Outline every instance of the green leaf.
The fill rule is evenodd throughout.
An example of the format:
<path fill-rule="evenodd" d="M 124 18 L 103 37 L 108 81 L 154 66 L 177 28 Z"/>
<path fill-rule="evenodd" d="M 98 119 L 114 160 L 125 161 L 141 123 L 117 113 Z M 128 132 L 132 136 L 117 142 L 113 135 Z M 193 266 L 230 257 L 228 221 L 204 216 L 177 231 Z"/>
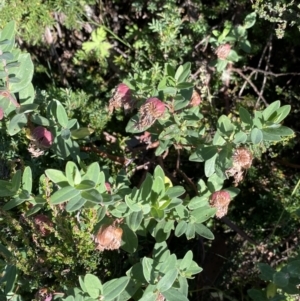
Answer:
<path fill-rule="evenodd" d="M 85 127 L 77 129 L 71 131 L 71 135 L 73 139 L 83 139 L 92 134 L 93 132 L 93 130 L 89 128 Z"/>
<path fill-rule="evenodd" d="M 195 209 L 195 210 L 191 212 L 191 216 L 195 218 L 195 222 L 200 224 L 207 220 L 211 217 L 216 213 L 216 210 L 217 209 L 208 207 L 209 208 L 205 208 L 199 207 L 201 208 Z"/>
<path fill-rule="evenodd" d="M 212 240 L 214 239 L 214 235 L 207 227 L 202 224 L 198 223 L 196 223 L 195 226 L 195 230 L 197 234 L 207 239 Z"/>
<path fill-rule="evenodd" d="M 64 140 L 68 140 L 71 136 L 71 133 L 69 129 L 63 129 L 61 132 L 61 136 Z"/>
<path fill-rule="evenodd" d="M 156 176 L 154 179 L 152 187 L 151 195 L 151 199 L 154 204 L 158 204 L 158 200 L 164 196 L 165 192 L 164 177 L 163 178 Z"/>
<path fill-rule="evenodd" d="M 181 220 L 176 227 L 175 232 L 175 236 L 179 237 L 183 235 L 186 232 L 187 228 L 187 224 L 188 226 L 187 222 L 186 222 L 182 220 Z"/>
<path fill-rule="evenodd" d="M 197 197 L 193 197 L 188 204 L 188 208 L 191 210 L 192 210 L 196 209 L 200 207 L 207 206 L 208 204 L 208 197 L 206 196 L 200 196 L 202 197 L 195 196 Z"/>
<path fill-rule="evenodd" d="M 228 62 L 229 64 L 228 60 L 224 60 L 218 59 L 216 62 L 216 67 L 218 72 L 221 72 L 226 69 Z"/>
<path fill-rule="evenodd" d="M 27 218 L 28 217 L 35 214 L 39 211 L 44 207 L 44 204 L 37 204 L 35 205 L 29 209 L 26 213 Z M 44 200 L 44 203 L 46 203 L 46 200 Z"/>
<path fill-rule="evenodd" d="M 278 126 L 280 127 L 269 128 L 265 128 L 263 129 L 264 133 L 271 134 L 269 135 L 286 136 L 290 136 L 294 134 L 294 131 L 291 129 L 287 127 L 283 126 Z"/>
<path fill-rule="evenodd" d="M 285 105 L 281 107 L 276 111 L 276 116 L 274 120 L 272 121 L 275 123 L 279 123 L 284 120 L 286 116 L 290 113 L 291 107 L 290 105 Z"/>
<path fill-rule="evenodd" d="M 9 125 L 8 126 L 8 131 L 9 135 L 13 136 L 14 135 L 18 133 L 27 123 L 27 118 L 25 114 L 23 112 L 22 114 L 18 114 L 13 117 L 10 121 Z"/>
<path fill-rule="evenodd" d="M 31 169 L 28 165 L 24 170 L 22 177 L 22 187 L 23 189 L 29 191 L 27 192 L 31 193 L 32 187 L 32 174 Z"/>
<path fill-rule="evenodd" d="M 263 291 L 255 289 L 249 289 L 247 292 L 251 299 L 255 301 L 268 301 L 270 300 L 266 297 L 266 293 Z"/>
<path fill-rule="evenodd" d="M 140 129 L 137 125 L 139 121 L 139 116 L 138 114 L 134 116 L 129 120 L 129 121 L 125 129 L 127 131 L 125 132 L 132 133 L 139 133 L 144 131 L 144 130 L 149 127 L 147 127 Z"/>
<path fill-rule="evenodd" d="M 122 238 L 122 244 L 121 248 L 125 250 L 126 252 L 130 253 L 134 253 L 136 250 L 138 246 L 138 241 L 137 236 L 126 224 L 122 224 L 121 227 L 123 231 Z"/>
<path fill-rule="evenodd" d="M 11 256 L 12 258 L 12 253 L 3 245 L 0 243 L 0 254 L 7 258 L 8 260 Z"/>
<path fill-rule="evenodd" d="M 263 111 L 263 117 L 265 121 L 272 120 L 272 118 L 276 117 L 276 111 L 279 109 L 280 105 L 280 101 L 276 101 L 272 103 Z"/>
<path fill-rule="evenodd" d="M 255 129 L 252 129 L 250 136 L 251 140 L 253 144 L 259 144 L 263 139 L 263 134 L 261 130 L 257 128 L 253 128 Z"/>
<path fill-rule="evenodd" d="M 240 107 L 239 110 L 239 114 L 242 121 L 243 122 L 246 124 L 249 124 L 251 127 L 253 123 L 252 118 L 250 114 L 247 110 L 242 107 Z"/>
<path fill-rule="evenodd" d="M 14 55 L 10 52 L 2 52 L 0 55 L 0 60 L 5 60 L 7 61 L 12 60 L 14 59 Z"/>
<path fill-rule="evenodd" d="M 169 290 L 163 292 L 162 294 L 166 299 L 168 301 L 189 301 L 186 296 L 185 296 L 178 290 L 171 287 Z"/>
<path fill-rule="evenodd" d="M 157 285 L 157 289 L 161 292 L 163 292 L 169 290 L 172 286 L 177 277 L 178 273 L 177 269 L 175 268 L 171 269 L 159 280 L 159 281 Z"/>
<path fill-rule="evenodd" d="M 95 188 L 96 184 L 93 181 L 89 180 L 82 180 L 80 183 L 80 184 L 75 185 L 75 188 L 79 190 L 88 190 L 94 188 Z"/>
<path fill-rule="evenodd" d="M 139 227 L 142 221 L 144 216 L 142 211 L 141 210 L 137 212 L 131 212 L 126 218 L 126 222 L 130 228 L 134 231 L 136 231 Z"/>
<path fill-rule="evenodd" d="M 289 274 L 282 272 L 276 272 L 273 276 L 273 280 L 274 284 L 281 288 L 283 288 L 288 285 L 289 281 Z"/>
<path fill-rule="evenodd" d="M 98 277 L 95 276 L 91 274 L 86 274 L 84 278 L 84 286 L 86 290 L 86 291 L 90 296 L 91 297 L 96 299 L 97 298 L 102 294 L 103 288 L 102 284 Z"/>
<path fill-rule="evenodd" d="M 256 21 L 256 14 L 257 13 L 253 12 L 249 14 L 245 17 L 243 27 L 247 29 L 252 27 L 252 25 L 253 27 Z"/>
<path fill-rule="evenodd" d="M 173 66 L 171 64 L 167 63 L 165 63 L 165 74 L 172 78 L 174 78 L 175 74 L 175 70 Z"/>
<path fill-rule="evenodd" d="M 262 263 L 258 263 L 258 266 L 261 273 L 260 278 L 263 280 L 268 281 L 272 281 L 273 279 L 273 275 L 275 274 L 275 270 L 267 264 Z"/>
<path fill-rule="evenodd" d="M 17 78 L 21 80 L 17 83 L 10 83 L 9 88 L 10 92 L 12 93 L 16 93 L 22 90 L 28 86 L 31 82 L 33 76 L 34 68 L 30 55 L 26 53 L 21 53 L 18 58 L 18 62 L 20 63 L 20 67 L 10 69 L 10 72 L 13 72 Z"/>
<path fill-rule="evenodd" d="M 99 192 L 99 191 L 95 189 L 91 189 L 89 190 L 81 191 L 81 196 L 85 199 L 92 202 L 93 203 L 99 204 L 99 203 L 103 202 L 103 200 L 102 196 Z"/>
<path fill-rule="evenodd" d="M 100 170 L 99 163 L 97 162 L 95 162 L 88 166 L 88 167 L 85 174 L 82 178 L 82 180 L 90 180 L 97 184 L 99 183 L 100 175 Z"/>
<path fill-rule="evenodd" d="M 50 126 L 50 121 L 46 118 L 38 114 L 33 114 L 35 115 L 30 115 L 30 119 L 33 123 L 44 126 Z"/>
<path fill-rule="evenodd" d="M 190 223 L 189 224 L 188 222 L 187 227 L 185 234 L 188 240 L 191 239 L 195 238 L 195 228 L 194 224 Z"/>
<path fill-rule="evenodd" d="M 10 22 L 5 25 L 5 26 L 1 31 L 1 41 L 5 41 L 5 40 L 9 41 L 1 45 L 1 49 L 3 52 L 6 51 L 10 51 L 13 49 L 15 42 L 15 37 L 16 25 L 15 21 L 10 21 Z"/>
<path fill-rule="evenodd" d="M 18 108 L 16 110 L 17 114 L 28 113 L 33 111 L 37 109 L 38 107 L 38 105 L 36 104 L 24 104 L 22 105 Z"/>
<path fill-rule="evenodd" d="M 13 208 L 20 205 L 21 204 L 26 201 L 26 199 L 22 199 L 18 197 L 12 199 L 3 206 L 2 209 L 7 211 L 8 210 L 12 209 Z"/>
<path fill-rule="evenodd" d="M 21 170 L 17 170 L 15 174 L 13 175 L 11 183 L 11 190 L 15 192 L 16 192 L 20 189 L 21 185 L 21 176 L 22 178 Z"/>
<path fill-rule="evenodd" d="M 243 132 L 239 132 L 235 134 L 234 137 L 233 143 L 234 142 L 236 144 L 242 144 L 246 142 L 247 140 L 247 134 Z"/>
<path fill-rule="evenodd" d="M 112 300 L 121 294 L 124 290 L 129 282 L 130 279 L 129 278 L 125 276 L 120 278 L 111 280 L 107 282 L 103 285 L 103 290 L 104 300 L 106 301 L 110 301 Z"/>
<path fill-rule="evenodd" d="M 204 169 L 206 177 L 210 177 L 215 171 L 215 163 L 218 156 L 218 154 L 215 154 L 213 157 L 205 161 L 205 164 Z"/>
<path fill-rule="evenodd" d="M 176 87 L 178 89 L 189 89 L 194 87 L 194 84 L 189 82 L 181 82 L 177 84 Z"/>
<path fill-rule="evenodd" d="M 182 96 L 177 96 L 175 97 L 174 98 L 174 111 L 176 111 L 180 110 L 184 108 L 188 105 L 190 101 L 189 100 L 185 100 Z M 172 124 L 170 128 L 173 128 L 171 127 L 175 125 L 173 125 Z"/>
<path fill-rule="evenodd" d="M 152 177 L 148 172 L 146 175 L 146 177 L 141 186 L 139 190 L 140 192 L 141 199 L 144 201 L 146 201 L 150 199 L 152 187 L 153 182 Z"/>
<path fill-rule="evenodd" d="M 229 137 L 232 133 L 234 131 L 235 127 L 231 122 L 231 121 L 227 116 L 223 115 L 218 119 L 217 125 L 217 129 L 222 133 Z"/>
<path fill-rule="evenodd" d="M 46 176 L 53 182 L 58 184 L 60 187 L 60 183 L 63 182 L 63 183 L 68 182 L 68 181 L 65 175 L 62 171 L 53 169 L 46 169 L 45 172 Z"/>
<path fill-rule="evenodd" d="M 155 279 L 155 275 L 153 269 L 153 259 L 145 257 L 142 260 L 143 274 L 145 278 L 148 283 L 153 283 Z"/>
<path fill-rule="evenodd" d="M 67 127 L 70 131 L 77 123 L 77 119 L 70 119 L 69 121 L 68 119 Z"/>
<path fill-rule="evenodd" d="M 67 128 L 68 124 L 68 117 L 64 107 L 63 106 L 59 101 L 56 101 L 56 117 L 59 123 L 63 128 Z"/>
<path fill-rule="evenodd" d="M 178 83 L 180 83 L 186 81 L 190 74 L 191 63 L 189 62 L 188 62 L 183 65 L 179 66 L 176 72 L 174 77 Z"/>
<path fill-rule="evenodd" d="M 35 96 L 35 92 L 32 83 L 29 83 L 25 88 L 20 91 L 19 92 L 19 97 L 20 103 L 23 107 L 23 105 L 32 104 L 34 100 Z"/>
<path fill-rule="evenodd" d="M 70 161 L 68 161 L 66 165 L 65 171 L 66 177 L 70 185 L 72 186 L 80 184 L 81 180 L 81 175 L 79 170 L 77 166 L 74 162 Z"/>
<path fill-rule="evenodd" d="M 83 207 L 86 202 L 87 201 L 80 196 L 82 195 L 77 195 L 77 196 L 71 199 L 67 204 L 65 208 L 67 212 L 73 212 L 78 210 L 82 207 Z"/>
<path fill-rule="evenodd" d="M 139 301 L 156 301 L 158 296 L 158 295 L 159 294 L 152 291 L 148 291 L 150 292 L 145 292 L 141 298 L 140 297 Z"/>
<path fill-rule="evenodd" d="M 192 251 L 191 250 L 187 252 L 184 257 L 181 261 L 180 264 L 179 269 L 183 271 L 188 269 L 192 263 L 193 255 Z"/>
<path fill-rule="evenodd" d="M 222 189 L 224 182 L 224 180 L 217 175 L 216 174 L 212 174 L 214 175 L 210 176 L 207 182 L 207 186 L 210 191 L 212 192 L 217 191 Z M 230 155 L 231 157 L 231 152 Z"/>
<path fill-rule="evenodd" d="M 77 195 L 81 192 L 70 186 L 66 186 L 68 187 L 64 187 L 57 191 L 52 195 L 50 199 L 50 203 L 53 205 L 61 204 L 62 203 L 68 201 L 77 196 Z"/>
<path fill-rule="evenodd" d="M 185 189 L 181 186 L 175 186 L 168 188 L 165 194 L 167 196 L 172 199 L 180 196 L 184 194 L 185 193 Z"/>
<path fill-rule="evenodd" d="M 5 286 L 4 293 L 6 294 L 10 293 L 13 289 L 17 276 L 17 269 L 15 265 L 8 265 L 6 266 L 5 275 L 6 284 Z"/>
<path fill-rule="evenodd" d="M 218 152 L 218 148 L 215 146 L 210 146 L 206 147 L 202 147 L 199 149 L 189 157 L 190 162 L 191 161 L 202 162 L 210 159 L 214 157 Z"/>

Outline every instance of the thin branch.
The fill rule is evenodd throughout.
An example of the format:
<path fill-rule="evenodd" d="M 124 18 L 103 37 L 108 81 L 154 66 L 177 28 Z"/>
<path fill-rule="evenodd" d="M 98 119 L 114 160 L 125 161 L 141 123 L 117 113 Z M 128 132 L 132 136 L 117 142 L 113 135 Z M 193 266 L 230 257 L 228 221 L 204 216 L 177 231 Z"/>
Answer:
<path fill-rule="evenodd" d="M 295 76 L 300 76 L 300 73 L 295 72 L 287 73 L 274 73 L 270 71 L 265 71 L 260 69 L 249 67 L 245 67 L 244 66 L 243 71 L 247 71 L 250 70 L 254 72 L 260 73 L 264 73 L 263 74 L 275 77 L 288 76 L 290 75 Z"/>
<path fill-rule="evenodd" d="M 240 98 L 241 96 L 242 95 L 245 88 L 248 82 L 248 81 L 244 81 L 244 83 L 240 90 L 239 94 L 238 95 Z M 253 75 L 254 74 L 257 72 L 253 71 L 252 71 L 248 77 L 249 81 L 250 80 Z"/>
<path fill-rule="evenodd" d="M 225 216 L 220 219 L 220 220 L 226 224 L 229 227 L 236 232 L 243 238 L 252 244 L 257 245 L 259 245 L 249 236 L 241 229 L 231 221 L 228 217 Z"/>
<path fill-rule="evenodd" d="M 272 51 L 272 38 L 273 34 L 271 34 L 267 45 L 269 46 L 269 52 L 267 58 L 265 69 L 265 71 L 268 71 L 270 64 L 271 55 Z M 267 77 L 264 73 L 264 77 L 261 89 L 260 94 L 263 95 L 264 89 L 267 81 Z M 256 103 L 255 107 L 258 107 L 261 96 L 259 96 Z"/>
<path fill-rule="evenodd" d="M 234 68 L 231 69 L 231 70 L 239 74 L 242 78 L 246 80 L 253 89 L 257 94 L 257 95 L 261 97 L 261 98 L 265 104 L 267 107 L 268 105 L 268 104 L 264 97 L 261 94 L 258 90 L 257 88 L 252 81 L 245 76 L 240 69 Z"/>

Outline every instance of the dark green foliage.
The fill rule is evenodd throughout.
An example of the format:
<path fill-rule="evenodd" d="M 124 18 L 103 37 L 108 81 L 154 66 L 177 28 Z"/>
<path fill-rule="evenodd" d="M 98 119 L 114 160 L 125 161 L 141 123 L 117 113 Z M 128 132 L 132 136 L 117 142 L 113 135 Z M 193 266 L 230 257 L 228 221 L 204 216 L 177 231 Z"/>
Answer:
<path fill-rule="evenodd" d="M 0 12 L 1 28 L 6 27 L 0 38 L 1 57 L 0 70 L 0 232 L 0 300 L 44 300 L 50 293 L 55 300 L 120 300 L 198 300 L 290 300 L 285 294 L 297 293 L 298 261 L 297 232 L 299 225 L 299 206 L 298 103 L 299 35 L 296 4 L 290 1 L 272 3 L 268 1 L 117 1 L 69 1 L 11 1 L 3 3 Z M 211 219 L 217 210 L 213 206 L 212 195 L 221 190 L 231 196 L 227 219 Z M 130 87 L 131 98 L 130 109 L 123 103 L 111 113 L 111 102 L 116 98 L 115 87 L 122 82 Z M 250 168 L 239 169 L 235 164 L 236 149 L 249 148 L 254 158 Z M 99 252 L 112 232 L 116 240 L 121 233 L 122 247 L 116 251 Z M 157 97 L 164 104 L 164 114 L 150 110 L 146 101 L 149 97 Z M 43 133 L 51 143 L 40 150 L 29 146 L 37 141 L 43 146 L 39 126 L 44 128 Z M 211 260 L 210 251 L 228 262 L 222 266 L 217 264 L 218 275 L 214 274 L 216 258 Z M 16 40 L 23 47 L 24 53 L 14 47 L 14 23 L 5 24 L 15 19 L 17 31 Z M 221 52 L 223 45 L 231 51 L 225 55 Z M 109 242 L 108 246 L 119 246 L 117 241 Z M 33 57 L 35 74 L 29 54 Z M 229 248 L 228 254 L 223 253 L 223 248 Z"/>

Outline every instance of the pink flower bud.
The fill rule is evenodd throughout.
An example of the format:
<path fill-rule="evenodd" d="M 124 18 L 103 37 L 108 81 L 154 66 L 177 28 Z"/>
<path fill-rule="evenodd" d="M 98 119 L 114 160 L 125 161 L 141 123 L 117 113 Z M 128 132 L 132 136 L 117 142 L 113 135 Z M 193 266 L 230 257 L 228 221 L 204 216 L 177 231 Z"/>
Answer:
<path fill-rule="evenodd" d="M 120 248 L 123 231 L 120 227 L 117 227 L 113 225 L 102 225 L 99 230 L 95 238 L 95 241 L 97 245 L 96 248 L 97 249 L 101 251 L 106 250 L 115 250 Z"/>
<path fill-rule="evenodd" d="M 216 208 L 217 208 L 216 216 L 219 218 L 220 218 L 227 214 L 228 206 L 231 200 L 230 194 L 226 191 L 224 190 L 220 190 L 222 191 L 217 191 L 212 194 L 210 199 L 210 203 L 211 207 Z"/>
<path fill-rule="evenodd" d="M 227 43 L 227 44 L 220 45 L 216 50 L 215 53 L 219 59 L 224 60 L 228 57 L 229 54 L 231 49 L 231 45 Z"/>
<path fill-rule="evenodd" d="M 111 194 L 111 187 L 110 183 L 106 182 L 105 185 L 106 189 L 109 194 Z"/>
<path fill-rule="evenodd" d="M 163 116 L 163 115 L 165 111 L 165 105 L 162 101 L 155 97 L 150 97 L 152 98 L 147 99 L 146 103 L 140 108 L 140 113 L 143 108 L 146 112 L 150 114 L 157 119 Z"/>
<path fill-rule="evenodd" d="M 165 105 L 162 101 L 155 97 L 151 97 L 141 106 L 139 111 L 140 115 L 140 119 L 137 125 L 137 128 L 140 129 L 151 126 L 157 119 L 162 117 L 164 115 L 165 111 Z"/>
<path fill-rule="evenodd" d="M 132 105 L 133 105 L 131 92 L 129 88 L 126 84 L 122 83 L 121 83 L 116 88 L 112 98 L 110 99 L 109 104 L 109 112 L 112 113 L 114 109 L 118 109 L 122 107 L 124 107 L 125 113 L 126 113 L 132 109 Z"/>
<path fill-rule="evenodd" d="M 2 120 L 4 116 L 4 111 L 2 107 L 0 107 L 0 120 Z"/>
<path fill-rule="evenodd" d="M 39 127 L 34 128 L 32 132 L 32 136 L 34 140 L 38 143 L 38 146 L 44 148 L 48 148 L 52 145 L 53 141 L 53 137 L 52 133 L 45 128 L 41 126 L 37 126 Z"/>
<path fill-rule="evenodd" d="M 237 149 L 236 149 L 233 155 L 233 161 L 234 165 L 244 169 L 248 169 L 251 167 L 253 158 L 252 153 L 246 148 L 239 148 Z"/>
<path fill-rule="evenodd" d="M 43 214 L 39 214 L 35 216 L 33 220 L 37 230 L 40 232 L 41 236 L 46 236 L 50 234 L 50 232 L 49 228 L 53 228 L 53 224 L 49 218 L 49 217 Z"/>
<path fill-rule="evenodd" d="M 191 107 L 195 107 L 200 105 L 202 101 L 201 98 L 201 97 L 197 91 L 195 90 L 194 89 L 189 105 Z"/>

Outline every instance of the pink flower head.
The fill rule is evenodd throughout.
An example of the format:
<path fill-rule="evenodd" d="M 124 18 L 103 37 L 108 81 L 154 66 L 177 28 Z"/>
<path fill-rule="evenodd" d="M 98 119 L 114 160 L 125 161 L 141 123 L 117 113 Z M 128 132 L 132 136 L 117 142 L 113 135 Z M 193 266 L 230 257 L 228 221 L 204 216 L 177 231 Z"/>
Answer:
<path fill-rule="evenodd" d="M 52 133 L 45 128 L 41 126 L 37 126 L 39 127 L 34 128 L 32 132 L 32 136 L 34 141 L 36 141 L 39 147 L 44 148 L 50 148 L 53 142 L 53 137 Z"/>
<path fill-rule="evenodd" d="M 252 164 L 253 158 L 251 151 L 246 148 L 241 147 L 235 150 L 232 157 L 233 161 L 233 163 L 232 167 L 226 170 L 226 175 L 229 176 L 233 176 L 234 178 L 234 183 L 236 187 L 240 181 L 241 182 L 243 179 L 244 170 L 246 170 L 250 168 Z"/>
<path fill-rule="evenodd" d="M 202 101 L 201 98 L 201 97 L 197 91 L 195 90 L 194 89 L 189 105 L 191 107 L 195 107 L 200 105 Z"/>
<path fill-rule="evenodd" d="M 164 115 L 165 111 L 165 105 L 162 101 L 155 97 L 151 97 L 141 106 L 139 111 L 140 115 L 140 119 L 137 125 L 137 128 L 140 129 L 151 126 L 157 119 L 162 117 Z"/>
<path fill-rule="evenodd" d="M 227 44 L 220 45 L 216 50 L 215 53 L 219 59 L 224 60 L 228 57 L 229 54 L 231 49 L 231 45 L 227 43 Z"/>
<path fill-rule="evenodd" d="M 40 232 L 41 236 L 46 236 L 50 234 L 50 228 L 53 228 L 53 224 L 49 218 L 49 217 L 43 214 L 39 214 L 34 217 L 34 220 L 33 220 L 37 230 Z"/>
<path fill-rule="evenodd" d="M 114 109 L 118 109 L 122 107 L 124 107 L 125 113 L 126 113 L 132 109 L 132 104 L 133 106 L 131 91 L 127 85 L 123 83 L 120 83 L 116 88 L 112 97 L 109 102 L 109 112 L 112 113 Z"/>
<path fill-rule="evenodd" d="M 4 116 L 4 111 L 2 107 L 0 107 L 0 120 L 2 120 Z"/>
<path fill-rule="evenodd" d="M 210 206 L 217 209 L 216 215 L 219 219 L 220 218 L 227 214 L 228 208 L 228 206 L 231 200 L 230 194 L 226 191 L 224 190 L 220 190 L 222 191 L 217 191 L 213 193 L 210 199 Z"/>
<path fill-rule="evenodd" d="M 111 194 L 111 187 L 110 183 L 106 182 L 105 181 L 105 186 L 108 193 Z"/>

